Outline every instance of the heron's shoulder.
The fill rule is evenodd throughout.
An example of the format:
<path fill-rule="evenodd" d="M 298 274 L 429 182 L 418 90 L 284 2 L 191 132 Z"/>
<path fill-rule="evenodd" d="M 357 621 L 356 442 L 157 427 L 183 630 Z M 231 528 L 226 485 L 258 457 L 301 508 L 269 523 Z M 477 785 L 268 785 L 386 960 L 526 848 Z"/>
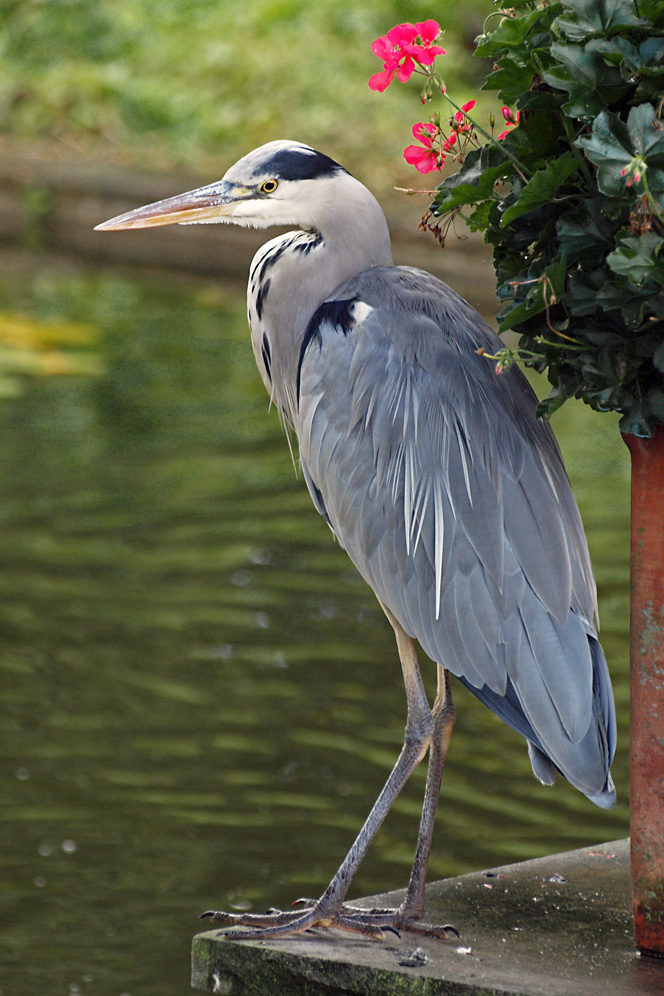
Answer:
<path fill-rule="evenodd" d="M 428 349 L 445 353 L 449 349 L 460 355 L 469 355 L 482 346 L 490 353 L 501 346 L 496 333 L 469 303 L 444 282 L 426 271 L 406 266 L 376 266 L 361 272 L 337 289 L 325 305 L 330 306 L 332 300 L 352 302 L 363 307 L 355 309 L 355 315 L 371 319 L 371 328 L 375 333 L 382 332 L 408 354 L 415 348 L 423 355 Z"/>
<path fill-rule="evenodd" d="M 420 393 L 429 393 L 454 407 L 478 403 L 495 415 L 506 414 L 518 425 L 523 418 L 532 421 L 536 399 L 522 372 L 515 366 L 500 377 L 496 376 L 493 364 L 479 354 L 482 349 L 491 354 L 503 346 L 497 334 L 470 304 L 445 283 L 426 271 L 410 267 L 381 265 L 362 271 L 338 287 L 313 315 L 303 337 L 299 365 L 314 342 L 320 345 L 331 330 L 335 352 L 340 348 L 354 357 L 353 370 L 370 374 L 387 388 L 393 382 L 397 392 L 405 376 L 418 378 Z"/>
<path fill-rule="evenodd" d="M 417 311 L 433 306 L 443 307 L 452 305 L 474 310 L 461 296 L 442 280 L 427 271 L 409 266 L 380 265 L 366 269 L 350 280 L 348 284 L 355 282 L 359 294 L 365 294 L 379 304 L 389 303 Z"/>

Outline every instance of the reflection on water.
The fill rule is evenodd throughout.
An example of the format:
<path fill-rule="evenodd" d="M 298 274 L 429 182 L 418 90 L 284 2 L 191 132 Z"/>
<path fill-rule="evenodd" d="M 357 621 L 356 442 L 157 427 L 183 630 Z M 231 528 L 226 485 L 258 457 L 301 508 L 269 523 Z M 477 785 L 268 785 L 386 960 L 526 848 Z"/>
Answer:
<path fill-rule="evenodd" d="M 391 631 L 368 591 L 311 506 L 254 369 L 241 302 L 225 302 L 215 289 L 177 289 L 100 275 L 61 278 L 46 273 L 0 286 L 0 307 L 94 325 L 103 375 L 30 381 L 21 397 L 0 403 L 0 592 L 1 768 L 0 864 L 5 905 L 0 991 L 5 996 L 82 993 L 176 996 L 188 992 L 188 951 L 198 912 L 213 906 L 259 909 L 321 891 L 347 850 L 399 751 L 406 705 Z M 579 405 L 565 407 L 555 418 L 587 528 L 600 589 L 603 640 L 615 679 L 622 734 L 615 770 L 620 802 L 613 813 L 599 811 L 565 783 L 548 791 L 534 783 L 523 742 L 461 688 L 456 689 L 457 715 L 431 863 L 433 878 L 623 835 L 627 832 L 627 452 L 610 417 L 598 417 Z M 354 897 L 406 884 L 425 774 L 418 770 L 380 833 L 355 883 Z"/>

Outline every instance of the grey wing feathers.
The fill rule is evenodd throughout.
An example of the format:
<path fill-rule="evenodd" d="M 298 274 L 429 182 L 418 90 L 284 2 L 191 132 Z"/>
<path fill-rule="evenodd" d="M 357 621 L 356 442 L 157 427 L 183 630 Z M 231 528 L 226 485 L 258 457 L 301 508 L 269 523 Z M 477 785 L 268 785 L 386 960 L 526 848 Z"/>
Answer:
<path fill-rule="evenodd" d="M 353 309 L 343 326 L 322 318 L 319 333 L 302 359 L 299 436 L 302 463 L 312 496 L 366 581 L 431 658 L 443 664 L 529 740 L 536 774 L 551 779 L 551 762 L 589 796 L 610 800 L 608 768 L 615 740 L 610 681 L 594 629 L 595 587 L 580 519 L 552 432 L 534 419 L 534 395 L 516 367 L 498 377 L 489 362 L 475 354 L 480 345 L 493 352 L 500 342 L 469 305 L 429 274 L 407 268 L 377 267 L 348 282 L 336 295 Z"/>

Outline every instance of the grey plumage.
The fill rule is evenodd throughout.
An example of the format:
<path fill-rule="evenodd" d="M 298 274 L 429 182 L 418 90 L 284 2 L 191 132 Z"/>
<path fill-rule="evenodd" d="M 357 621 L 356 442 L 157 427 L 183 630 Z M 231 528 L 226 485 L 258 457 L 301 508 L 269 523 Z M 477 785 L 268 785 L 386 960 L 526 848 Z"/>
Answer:
<path fill-rule="evenodd" d="M 580 517 L 550 427 L 534 420 L 535 397 L 516 366 L 500 376 L 475 351 L 482 346 L 493 353 L 500 345 L 491 329 L 450 289 L 427 273 L 406 268 L 378 267 L 354 277 L 335 292 L 335 300 L 348 301 L 348 317 L 365 304 L 364 318 L 345 329 L 321 316 L 317 338 L 312 338 L 302 363 L 297 432 L 305 476 L 315 501 L 367 583 L 432 659 L 444 665 L 560 769 L 571 782 L 601 805 L 611 805 L 615 796 L 607 775 L 615 738 L 609 676 L 592 621 L 596 610 L 594 584 Z M 510 685 L 509 708 L 500 706 Z M 544 769 L 540 754 L 535 773 L 541 776 Z"/>
<path fill-rule="evenodd" d="M 454 716 L 447 672 L 452 673 L 526 740 L 535 776 L 550 785 L 558 771 L 600 807 L 613 806 L 615 792 L 609 770 L 615 747 L 615 717 L 609 674 L 596 632 L 596 593 L 583 527 L 552 431 L 535 418 L 535 396 L 516 366 L 498 376 L 477 349 L 495 352 L 501 342 L 478 314 L 450 288 L 426 272 L 392 265 L 389 235 L 383 213 L 371 193 L 334 161 L 297 142 L 272 142 L 242 158 L 218 183 L 129 213 L 100 227 L 115 228 L 214 221 L 259 227 L 294 223 L 298 230 L 271 240 L 256 253 L 249 276 L 248 314 L 256 363 L 275 407 L 297 437 L 303 475 L 315 504 L 384 608 L 396 632 L 408 699 L 407 738 L 387 786 L 327 892 L 304 913 L 240 917 L 215 912 L 215 922 L 252 924 L 252 937 L 301 929 L 323 921 L 358 923 L 358 913 L 342 903 L 351 877 L 404 780 L 430 747 L 429 778 L 416 859 L 407 898 L 389 923 L 410 929 L 421 919 L 427 854 L 440 778 Z M 424 698 L 412 640 L 438 664 L 439 695 L 431 711 Z M 367 913 L 361 929 L 379 922 Z"/>

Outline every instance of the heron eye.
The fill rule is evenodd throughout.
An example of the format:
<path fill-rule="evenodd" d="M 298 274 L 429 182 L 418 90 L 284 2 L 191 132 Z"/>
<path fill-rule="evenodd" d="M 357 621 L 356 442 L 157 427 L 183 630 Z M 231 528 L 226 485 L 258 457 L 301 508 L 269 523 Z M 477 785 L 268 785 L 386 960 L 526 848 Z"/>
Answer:
<path fill-rule="evenodd" d="M 261 192 L 266 193 L 272 193 L 277 189 L 278 185 L 278 181 L 275 179 L 268 179 L 262 183 L 261 188 Z"/>

